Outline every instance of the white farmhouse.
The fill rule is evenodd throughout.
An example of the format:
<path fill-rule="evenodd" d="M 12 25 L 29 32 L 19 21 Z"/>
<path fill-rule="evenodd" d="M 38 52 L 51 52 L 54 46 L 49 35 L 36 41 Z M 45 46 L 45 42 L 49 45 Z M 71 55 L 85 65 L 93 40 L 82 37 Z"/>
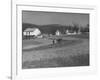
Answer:
<path fill-rule="evenodd" d="M 60 36 L 61 34 L 61 33 L 58 29 L 55 33 L 55 35 Z"/>
<path fill-rule="evenodd" d="M 71 32 L 68 30 L 66 30 L 66 34 L 68 35 L 72 35 L 81 34 L 80 28 L 77 33 L 76 31 Z"/>
<path fill-rule="evenodd" d="M 68 35 L 72 35 L 72 33 L 68 30 L 66 30 L 66 34 Z"/>
<path fill-rule="evenodd" d="M 23 35 L 26 36 L 37 36 L 41 34 L 41 31 L 37 28 L 28 28 L 24 30 Z"/>

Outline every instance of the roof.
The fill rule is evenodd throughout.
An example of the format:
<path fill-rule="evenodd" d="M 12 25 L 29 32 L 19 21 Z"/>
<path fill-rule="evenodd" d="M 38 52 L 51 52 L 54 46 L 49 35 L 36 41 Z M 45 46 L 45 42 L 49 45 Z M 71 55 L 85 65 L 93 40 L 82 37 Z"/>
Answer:
<path fill-rule="evenodd" d="M 36 29 L 40 30 L 37 28 L 28 28 L 23 31 L 28 32 L 32 32 L 36 30 Z"/>

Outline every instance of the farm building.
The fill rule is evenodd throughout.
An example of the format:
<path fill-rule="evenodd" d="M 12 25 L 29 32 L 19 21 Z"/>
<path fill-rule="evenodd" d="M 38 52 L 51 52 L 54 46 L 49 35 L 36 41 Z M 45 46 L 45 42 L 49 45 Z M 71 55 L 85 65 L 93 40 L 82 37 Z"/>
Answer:
<path fill-rule="evenodd" d="M 60 36 L 61 34 L 61 33 L 58 29 L 55 33 L 55 35 Z"/>
<path fill-rule="evenodd" d="M 41 31 L 37 28 L 28 28 L 24 30 L 23 35 L 24 36 L 37 36 L 41 34 Z"/>
<path fill-rule="evenodd" d="M 77 31 L 66 30 L 66 34 L 68 35 L 72 35 L 81 34 L 80 29 Z"/>

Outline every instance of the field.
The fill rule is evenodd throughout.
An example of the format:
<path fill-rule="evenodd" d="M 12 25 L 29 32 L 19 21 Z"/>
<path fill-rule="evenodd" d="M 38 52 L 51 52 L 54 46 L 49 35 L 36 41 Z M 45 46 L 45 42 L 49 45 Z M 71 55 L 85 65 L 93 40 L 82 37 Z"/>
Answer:
<path fill-rule="evenodd" d="M 22 68 L 25 69 L 39 68 L 43 68 L 60 67 L 67 67 L 71 66 L 69 67 L 78 66 L 89 66 L 89 34 L 80 34 L 82 35 L 78 35 L 66 36 L 66 35 L 62 37 L 63 40 L 59 43 L 52 44 L 52 40 L 50 39 L 41 39 L 35 38 L 37 39 L 23 40 L 22 44 L 23 42 L 22 58 Z"/>

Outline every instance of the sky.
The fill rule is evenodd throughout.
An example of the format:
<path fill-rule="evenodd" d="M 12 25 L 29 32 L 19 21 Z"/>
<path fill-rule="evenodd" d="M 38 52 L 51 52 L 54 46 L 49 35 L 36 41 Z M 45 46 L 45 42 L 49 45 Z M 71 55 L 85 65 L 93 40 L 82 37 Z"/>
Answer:
<path fill-rule="evenodd" d="M 69 25 L 73 25 L 71 24 L 76 23 L 82 26 L 87 26 L 85 25 L 89 24 L 89 14 L 77 13 L 68 13 L 54 12 L 47 12 L 33 11 L 22 11 L 22 22 L 24 23 L 28 23 L 40 25 L 53 24 Z"/>

